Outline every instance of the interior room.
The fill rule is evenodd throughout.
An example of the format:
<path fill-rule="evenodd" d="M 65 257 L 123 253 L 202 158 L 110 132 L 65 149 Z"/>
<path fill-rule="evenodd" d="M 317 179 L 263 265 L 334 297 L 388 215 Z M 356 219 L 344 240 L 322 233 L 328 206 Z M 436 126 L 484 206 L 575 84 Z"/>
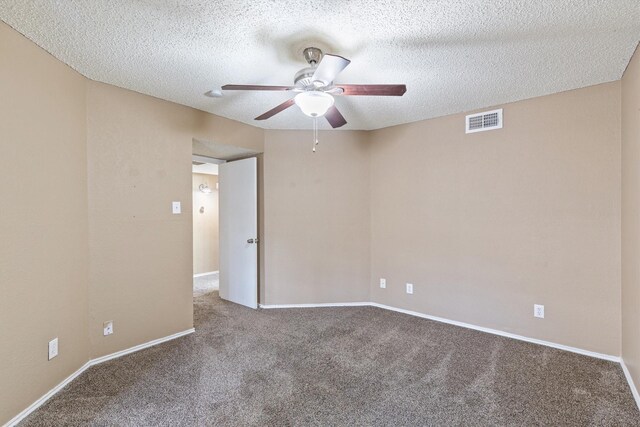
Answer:
<path fill-rule="evenodd" d="M 565 425 L 640 426 L 640 4 L 635 0 L 476 1 L 200 2 L 79 0 L 74 2 L 2 0 L 0 4 L 0 415 L 2 426 L 267 426 Z"/>
<path fill-rule="evenodd" d="M 218 163 L 215 159 L 211 159 L 194 156 L 192 163 L 193 180 L 192 193 L 193 233 L 193 285 L 194 295 L 219 290 L 219 232 L 218 209 Z"/>

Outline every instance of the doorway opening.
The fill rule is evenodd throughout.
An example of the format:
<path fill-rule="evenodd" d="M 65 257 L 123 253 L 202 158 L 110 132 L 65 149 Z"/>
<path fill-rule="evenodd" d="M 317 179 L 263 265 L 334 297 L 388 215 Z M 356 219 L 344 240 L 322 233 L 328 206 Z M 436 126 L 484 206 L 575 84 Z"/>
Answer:
<path fill-rule="evenodd" d="M 192 162 L 193 261 L 193 286 L 194 302 L 202 297 L 212 303 L 215 298 L 235 303 L 254 309 L 258 308 L 258 254 L 259 250 L 258 223 L 258 163 L 259 153 L 244 149 L 216 143 L 205 143 L 194 139 Z"/>
<path fill-rule="evenodd" d="M 194 297 L 219 290 L 219 187 L 218 182 L 219 164 L 224 163 L 223 160 L 199 156 L 192 156 L 192 201 L 193 223 L 193 289 Z"/>

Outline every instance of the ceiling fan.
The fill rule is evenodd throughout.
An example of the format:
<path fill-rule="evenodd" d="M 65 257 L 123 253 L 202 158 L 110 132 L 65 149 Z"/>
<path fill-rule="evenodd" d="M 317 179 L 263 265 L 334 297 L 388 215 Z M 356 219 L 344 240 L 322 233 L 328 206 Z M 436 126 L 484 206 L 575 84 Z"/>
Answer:
<path fill-rule="evenodd" d="M 309 47 L 302 52 L 309 66 L 295 73 L 294 86 L 236 85 L 232 84 L 221 86 L 222 90 L 289 91 L 297 93 L 295 97 L 286 101 L 261 115 L 254 120 L 265 120 L 281 112 L 295 104 L 300 108 L 305 115 L 315 118 L 324 116 L 333 128 L 338 128 L 348 123 L 334 104 L 334 96 L 402 96 L 406 91 L 406 86 L 402 84 L 361 85 L 351 84 L 337 84 L 333 81 L 339 73 L 348 66 L 351 61 L 338 55 L 324 54 L 319 48 Z"/>

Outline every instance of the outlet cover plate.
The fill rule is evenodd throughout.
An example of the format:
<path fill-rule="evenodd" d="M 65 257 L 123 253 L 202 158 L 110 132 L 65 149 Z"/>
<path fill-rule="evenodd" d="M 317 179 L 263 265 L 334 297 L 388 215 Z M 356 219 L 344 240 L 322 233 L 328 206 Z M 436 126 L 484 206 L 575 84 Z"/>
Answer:
<path fill-rule="evenodd" d="M 113 334 L 113 321 L 107 321 L 103 323 L 103 335 L 106 336 Z"/>
<path fill-rule="evenodd" d="M 545 314 L 544 313 L 544 305 L 534 304 L 534 317 L 540 318 L 544 318 Z"/>
<path fill-rule="evenodd" d="M 58 339 L 57 337 L 48 342 L 48 360 L 52 359 L 58 355 Z"/>
<path fill-rule="evenodd" d="M 386 288 L 386 279 L 384 278 L 380 278 L 380 288 Z"/>
<path fill-rule="evenodd" d="M 411 283 L 406 283 L 406 293 L 409 294 L 413 294 L 413 284 Z"/>

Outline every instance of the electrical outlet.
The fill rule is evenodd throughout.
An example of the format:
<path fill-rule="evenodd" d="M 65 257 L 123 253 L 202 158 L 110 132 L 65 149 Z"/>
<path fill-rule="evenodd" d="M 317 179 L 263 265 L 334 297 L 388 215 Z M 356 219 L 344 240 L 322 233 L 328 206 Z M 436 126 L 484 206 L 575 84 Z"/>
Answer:
<path fill-rule="evenodd" d="M 58 355 L 58 339 L 57 337 L 48 342 L 48 360 L 52 359 Z"/>
<path fill-rule="evenodd" d="M 534 317 L 540 318 L 544 318 L 544 305 L 534 304 Z"/>
<path fill-rule="evenodd" d="M 113 334 L 113 321 L 107 321 L 103 323 L 103 335 L 106 336 Z"/>
<path fill-rule="evenodd" d="M 409 294 L 413 294 L 413 284 L 409 283 L 406 283 L 406 293 Z"/>
<path fill-rule="evenodd" d="M 172 203 L 172 213 L 175 214 L 181 214 L 181 202 L 179 201 L 175 201 L 173 202 Z"/>
<path fill-rule="evenodd" d="M 386 288 L 386 279 L 384 278 L 380 278 L 380 288 Z"/>

